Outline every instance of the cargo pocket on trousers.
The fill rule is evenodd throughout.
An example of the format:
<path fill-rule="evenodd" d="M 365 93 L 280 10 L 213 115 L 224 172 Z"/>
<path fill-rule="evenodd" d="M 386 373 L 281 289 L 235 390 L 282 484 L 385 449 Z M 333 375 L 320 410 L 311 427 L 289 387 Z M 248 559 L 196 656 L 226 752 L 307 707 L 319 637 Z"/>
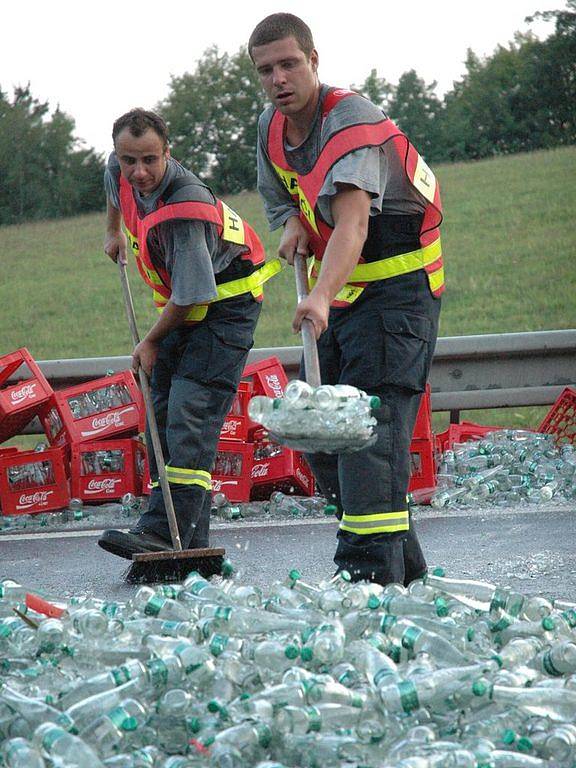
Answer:
<path fill-rule="evenodd" d="M 384 337 L 384 358 L 382 362 L 382 384 L 398 386 L 418 392 L 424 392 L 429 367 L 431 324 L 430 320 L 426 317 L 412 313 L 389 311 L 383 310 L 380 318 L 381 326 Z"/>
<path fill-rule="evenodd" d="M 220 326 L 212 329 L 212 337 L 205 382 L 225 388 L 231 388 L 236 391 L 247 356 L 253 344 L 253 335 L 251 331 L 241 328 Z"/>

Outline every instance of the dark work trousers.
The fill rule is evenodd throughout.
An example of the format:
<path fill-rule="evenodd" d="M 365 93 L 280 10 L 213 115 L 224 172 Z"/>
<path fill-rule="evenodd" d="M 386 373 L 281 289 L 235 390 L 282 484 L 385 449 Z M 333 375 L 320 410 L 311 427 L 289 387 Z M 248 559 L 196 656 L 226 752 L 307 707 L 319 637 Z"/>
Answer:
<path fill-rule="evenodd" d="M 183 326 L 171 332 L 163 341 L 151 377 L 151 391 L 165 463 L 172 467 L 210 472 L 214 464 L 219 436 L 225 418 L 232 404 L 253 339 L 254 331 L 262 306 L 249 293 L 244 295 L 211 304 L 205 319 L 193 326 Z M 208 547 L 211 500 L 211 490 L 199 485 L 169 482 L 183 548 Z M 138 521 L 135 529 L 153 532 L 171 541 L 170 532 L 160 486 L 153 488 L 147 510 Z M 151 480 L 158 481 L 158 472 L 149 432 L 146 433 Z"/>
<path fill-rule="evenodd" d="M 381 408 L 375 410 L 377 441 L 373 446 L 351 454 L 332 455 L 320 453 L 306 455 L 322 493 L 337 506 L 340 515 L 367 515 L 407 510 L 406 498 L 410 474 L 410 444 L 421 397 L 424 392 L 437 337 L 440 301 L 431 294 L 425 271 L 413 273 L 369 284 L 359 298 L 348 309 L 331 309 L 328 328 L 318 341 L 322 383 L 352 385 L 380 398 Z M 354 580 L 407 584 L 425 573 L 426 562 L 412 524 L 409 530 L 390 533 L 358 534 L 339 528 L 335 562 L 340 570 L 349 570 Z"/>

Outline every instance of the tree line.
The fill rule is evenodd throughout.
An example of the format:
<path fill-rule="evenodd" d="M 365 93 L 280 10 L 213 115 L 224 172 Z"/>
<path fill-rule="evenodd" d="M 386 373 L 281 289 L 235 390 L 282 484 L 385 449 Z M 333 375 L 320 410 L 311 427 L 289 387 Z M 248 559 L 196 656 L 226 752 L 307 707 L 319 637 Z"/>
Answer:
<path fill-rule="evenodd" d="M 538 12 L 526 21 L 538 18 L 554 22 L 554 32 L 542 42 L 531 34 L 517 34 L 511 43 L 499 46 L 491 56 L 482 59 L 469 49 L 465 63 L 465 73 L 441 99 L 435 92 L 436 82 L 427 83 L 413 70 L 404 73 L 394 85 L 372 70 L 362 84 L 349 86 L 377 104 L 406 132 L 425 159 L 431 163 L 464 161 L 576 143 L 576 0 L 567 0 L 565 10 Z M 193 71 L 171 78 L 167 97 L 156 106 L 169 125 L 173 155 L 223 195 L 256 188 L 256 148 L 258 116 L 266 104 L 252 62 L 244 46 L 236 54 L 220 53 L 216 46 L 207 49 Z M 0 224 L 72 215 L 104 207 L 102 180 L 105 158 L 91 149 L 79 149 L 74 134 L 74 120 L 58 109 L 50 116 L 47 104 L 35 100 L 28 87 L 18 87 L 11 101 L 0 88 Z"/>

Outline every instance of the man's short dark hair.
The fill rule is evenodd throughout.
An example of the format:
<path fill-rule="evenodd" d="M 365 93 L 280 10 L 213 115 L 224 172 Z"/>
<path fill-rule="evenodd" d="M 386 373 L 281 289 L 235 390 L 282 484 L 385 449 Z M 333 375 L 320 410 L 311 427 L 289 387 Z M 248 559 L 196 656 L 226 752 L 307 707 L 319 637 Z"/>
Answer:
<path fill-rule="evenodd" d="M 148 111 L 141 108 L 134 108 L 120 117 L 113 123 L 112 136 L 114 143 L 117 137 L 126 127 L 132 135 L 137 138 L 141 137 L 147 130 L 152 129 L 159 137 L 163 143 L 163 149 L 167 149 L 169 144 L 168 129 L 166 124 L 162 117 L 151 111 Z"/>
<path fill-rule="evenodd" d="M 311 30 L 299 17 L 289 13 L 276 13 L 266 17 L 256 26 L 251 35 L 248 44 L 248 48 L 251 58 L 253 48 L 293 36 L 300 48 L 309 58 L 315 47 Z"/>

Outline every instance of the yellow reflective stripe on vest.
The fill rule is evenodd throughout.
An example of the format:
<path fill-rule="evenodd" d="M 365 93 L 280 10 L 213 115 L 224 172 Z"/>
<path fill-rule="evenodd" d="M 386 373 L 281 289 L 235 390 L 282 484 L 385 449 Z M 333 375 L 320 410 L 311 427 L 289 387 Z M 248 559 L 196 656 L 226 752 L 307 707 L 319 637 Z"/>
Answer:
<path fill-rule="evenodd" d="M 262 285 L 273 276 L 282 270 L 283 266 L 279 259 L 272 259 L 249 276 L 217 285 L 217 296 L 211 303 L 241 295 L 250 291 L 255 298 L 260 297 L 263 293 Z M 209 303 L 192 306 L 184 321 L 200 321 L 207 315 Z M 169 300 L 156 291 L 153 291 L 153 300 L 160 314 Z"/>
<path fill-rule="evenodd" d="M 240 216 L 222 201 L 223 225 L 222 239 L 226 241 L 241 245 L 245 244 L 245 238 L 244 223 Z"/>
<path fill-rule="evenodd" d="M 409 517 L 407 509 L 402 511 L 388 512 L 366 515 L 352 515 L 344 513 L 339 527 L 343 530 L 361 535 L 379 533 L 389 533 L 409 530 Z"/>
<path fill-rule="evenodd" d="M 214 301 L 222 300 L 243 294 L 259 288 L 269 279 L 276 274 L 281 271 L 283 266 L 279 259 L 272 259 L 259 268 L 249 276 L 230 281 L 217 285 L 217 297 Z"/>
<path fill-rule="evenodd" d="M 431 290 L 435 292 L 441 288 L 445 281 L 444 278 L 444 270 L 443 266 L 438 269 L 432 272 L 428 272 L 428 278 Z"/>
<path fill-rule="evenodd" d="M 166 470 L 167 479 L 170 483 L 186 485 L 198 485 L 206 490 L 211 490 L 211 473 L 202 470 L 194 469 L 179 468 L 167 465 Z"/>
<path fill-rule="evenodd" d="M 383 259 L 373 262 L 357 264 L 348 279 L 348 283 L 359 282 L 370 282 L 389 278 L 421 269 L 434 262 L 441 257 L 442 253 L 440 237 L 431 244 L 418 250 Z M 314 265 L 318 270 L 321 265 L 321 261 L 316 260 Z"/>
<path fill-rule="evenodd" d="M 208 311 L 208 304 L 200 304 L 196 305 L 193 305 L 187 315 L 186 314 L 185 322 L 195 321 L 196 322 L 204 319 Z M 153 290 L 153 299 L 158 313 L 162 313 L 169 300 L 157 292 Z"/>

